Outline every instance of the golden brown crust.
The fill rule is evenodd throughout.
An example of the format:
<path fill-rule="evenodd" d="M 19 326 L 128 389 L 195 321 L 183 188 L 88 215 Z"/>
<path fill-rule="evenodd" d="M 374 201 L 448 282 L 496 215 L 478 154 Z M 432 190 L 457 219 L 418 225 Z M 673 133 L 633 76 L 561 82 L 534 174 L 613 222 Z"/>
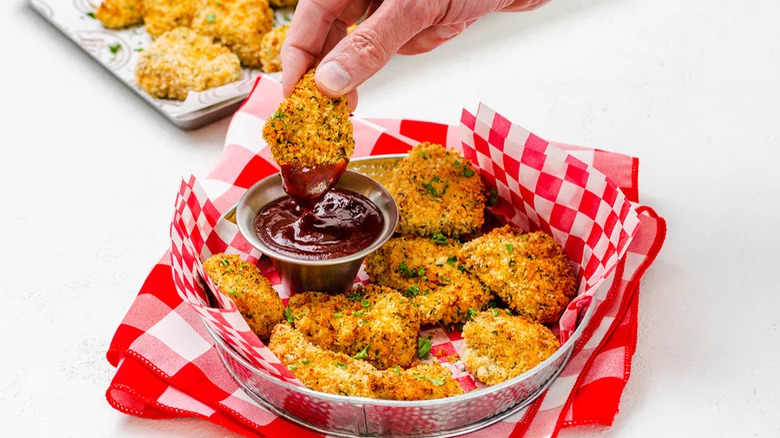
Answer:
<path fill-rule="evenodd" d="M 314 69 L 310 69 L 296 85 L 291 96 L 283 101 L 275 113 L 267 120 L 263 130 L 263 136 L 270 147 L 274 160 L 281 165 L 290 164 L 301 166 L 314 166 L 320 164 L 333 164 L 347 161 L 354 151 L 353 127 L 350 120 L 346 97 L 332 99 L 323 95 L 316 86 L 314 79 Z"/>
<path fill-rule="evenodd" d="M 269 337 L 274 326 L 284 318 L 284 306 L 280 297 L 273 289 L 269 281 L 260 272 L 256 266 L 243 260 L 237 255 L 227 255 L 219 253 L 212 256 L 204 262 L 204 268 L 207 275 L 220 290 L 231 298 L 247 322 L 249 326 L 260 338 L 265 339 Z"/>
<path fill-rule="evenodd" d="M 276 8 L 297 6 L 298 0 L 269 0 L 270 5 Z"/>
<path fill-rule="evenodd" d="M 407 370 L 393 369 L 387 369 L 380 374 L 377 392 L 378 398 L 396 400 L 424 400 L 444 398 L 459 395 L 464 392 L 456 380 L 454 380 L 450 371 L 439 363 L 419 363 Z"/>
<path fill-rule="evenodd" d="M 198 35 L 190 29 L 181 27 L 167 32 L 154 41 L 152 45 L 140 54 L 136 68 L 136 80 L 139 86 L 155 97 L 184 100 L 190 91 L 199 91 L 227 84 L 239 79 L 241 75 L 240 63 L 237 57 L 224 47 L 213 43 L 208 38 Z"/>
<path fill-rule="evenodd" d="M 447 235 L 460 235 L 474 232 L 480 228 L 484 222 L 484 211 L 485 205 L 484 186 L 478 174 L 471 168 L 471 162 L 455 151 L 447 149 L 440 145 L 428 143 L 421 143 L 413 148 L 408 157 L 401 161 L 394 170 L 388 189 L 393 196 L 399 208 L 399 223 L 397 231 L 402 234 L 411 234 L 429 236 L 439 233 Z"/>
<path fill-rule="evenodd" d="M 542 232 L 524 233 L 520 229 L 506 225 L 463 245 L 461 252 L 461 258 L 469 272 L 473 273 L 515 311 L 536 321 L 544 323 L 556 322 L 567 305 L 577 292 L 576 276 L 568 258 L 559 245 L 548 235 Z"/>
<path fill-rule="evenodd" d="M 531 369 L 552 355 L 560 346 L 558 339 L 547 327 L 523 317 L 508 315 L 504 310 L 492 309 L 478 314 L 464 326 L 463 335 L 464 340 L 462 360 L 467 370 L 479 380 L 489 385 L 494 385 L 515 377 Z"/>
<path fill-rule="evenodd" d="M 260 68 L 261 41 L 264 35 L 273 28 L 273 13 L 268 4 L 267 0 L 200 0 L 191 22 L 192 29 L 202 35 L 207 36 L 224 45 L 237 55 L 243 65 L 255 68 Z"/>
<path fill-rule="evenodd" d="M 420 314 L 422 323 L 427 324 L 439 323 L 452 324 L 465 322 L 470 311 L 478 311 L 485 308 L 490 300 L 490 291 L 483 287 L 476 278 L 466 273 L 457 260 L 459 245 L 454 239 L 436 235 L 436 239 L 441 243 L 434 242 L 432 238 L 413 236 L 404 236 L 391 239 L 377 251 L 367 256 L 365 268 L 372 282 L 398 290 L 406 296 L 411 297 L 412 304 L 416 306 Z"/>
<path fill-rule="evenodd" d="M 118 29 L 143 23 L 143 0 L 104 0 L 97 9 L 95 16 L 105 27 L 113 29 Z"/>
<path fill-rule="evenodd" d="M 263 71 L 270 73 L 282 71 L 282 66 L 280 53 L 283 42 L 284 43 L 289 25 L 285 25 L 273 29 L 264 35 L 261 42 L 260 59 Z"/>
<path fill-rule="evenodd" d="M 182 26 L 186 27 L 190 26 L 192 18 L 195 12 L 197 0 L 144 0 L 143 15 L 146 30 L 154 39 L 171 30 Z"/>
<path fill-rule="evenodd" d="M 349 293 L 349 297 L 342 295 L 333 296 L 316 292 L 309 292 L 292 296 L 288 303 L 294 327 L 304 335 L 307 340 L 320 347 L 339 352 L 368 361 L 380 369 L 384 369 L 399 365 L 403 367 L 408 366 L 416 356 L 420 321 L 419 316 L 406 297 L 391 289 L 373 285 L 358 288 Z"/>

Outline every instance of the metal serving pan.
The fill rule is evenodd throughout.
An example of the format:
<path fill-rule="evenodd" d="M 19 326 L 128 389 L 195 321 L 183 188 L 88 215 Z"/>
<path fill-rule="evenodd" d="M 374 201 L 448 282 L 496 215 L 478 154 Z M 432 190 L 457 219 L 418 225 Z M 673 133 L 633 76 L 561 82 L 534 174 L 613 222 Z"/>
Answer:
<path fill-rule="evenodd" d="M 289 384 L 252 365 L 207 326 L 208 332 L 214 340 L 219 356 L 234 379 L 253 400 L 273 413 L 312 430 L 333 436 L 447 437 L 475 431 L 501 420 L 517 412 L 532 402 L 548 388 L 569 360 L 575 344 L 595 312 L 595 307 L 591 304 L 574 333 L 551 357 L 527 372 L 503 383 L 450 398 L 421 401 L 393 401 L 328 394 Z M 349 168 L 384 183 L 392 168 L 407 154 L 361 157 L 352 161 Z M 233 208 L 224 215 L 230 221 L 234 213 Z M 611 287 L 606 283 L 601 287 Z"/>

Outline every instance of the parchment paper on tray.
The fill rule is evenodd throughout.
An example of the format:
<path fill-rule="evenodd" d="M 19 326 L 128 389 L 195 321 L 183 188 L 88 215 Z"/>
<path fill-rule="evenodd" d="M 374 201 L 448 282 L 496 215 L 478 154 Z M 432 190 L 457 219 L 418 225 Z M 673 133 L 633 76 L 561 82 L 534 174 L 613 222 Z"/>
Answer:
<path fill-rule="evenodd" d="M 593 298 L 598 286 L 605 281 L 625 253 L 639 223 L 635 205 L 628 200 L 616 185 L 602 174 L 571 155 L 481 105 L 475 116 L 464 110 L 460 128 L 461 139 L 446 146 L 460 151 L 475 164 L 487 186 L 497 188 L 500 202 L 491 210 L 501 219 L 529 231 L 541 230 L 549 234 L 564 248 L 577 270 L 579 281 L 578 296 L 571 302 L 559 323 L 559 335 L 564 342 L 573 332 L 587 308 L 602 304 Z M 203 284 L 204 274 L 202 262 L 213 254 L 222 252 L 239 254 L 254 263 L 261 255 L 242 238 L 234 223 L 220 219 L 221 215 L 194 176 L 182 183 L 171 228 L 173 276 L 178 292 L 228 344 L 259 368 L 272 375 L 297 383 L 295 378 L 251 331 L 229 298 L 210 284 L 222 308 L 209 307 Z M 449 368 L 466 392 L 481 385 L 467 372 L 458 359 L 462 343 L 461 332 L 430 325 L 421 334 L 432 338 L 432 355 Z M 370 155 L 386 151 L 386 133 L 364 136 L 357 131 L 373 129 L 369 123 L 355 123 L 358 154 Z M 279 287 L 279 279 L 268 260 L 261 260 L 261 268 L 283 298 L 288 298 Z M 266 163 L 256 177 L 257 181 L 270 173 L 274 163 Z M 366 282 L 367 276 L 361 270 L 356 282 Z M 409 140 L 398 138 L 398 144 L 406 146 Z M 266 156 L 261 150 L 256 159 Z"/>

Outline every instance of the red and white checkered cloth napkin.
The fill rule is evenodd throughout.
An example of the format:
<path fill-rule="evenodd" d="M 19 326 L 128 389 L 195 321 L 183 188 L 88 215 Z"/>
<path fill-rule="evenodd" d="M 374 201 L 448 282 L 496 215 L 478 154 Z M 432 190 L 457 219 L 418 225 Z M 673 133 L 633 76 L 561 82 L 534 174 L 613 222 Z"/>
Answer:
<path fill-rule="evenodd" d="M 637 200 L 637 160 L 619 154 L 547 143 L 482 106 L 475 117 L 465 112 L 461 127 L 414 121 L 355 120 L 356 155 L 406 152 L 416 142 L 431 141 L 459 149 L 479 165 L 483 179 L 497 186 L 502 197 L 514 206 L 512 220 L 530 229 L 543 229 L 565 244 L 568 254 L 579 254 L 589 261 L 588 251 L 601 254 L 593 263 L 582 263 L 583 277 L 598 279 L 611 272 L 602 288 L 592 283 L 591 296 L 583 303 L 570 307 L 572 316 L 595 299 L 599 309 L 575 347 L 574 356 L 550 389 L 524 411 L 473 435 L 477 436 L 551 436 L 564 427 L 582 424 L 611 424 L 617 410 L 620 395 L 628 377 L 636 339 L 636 319 L 639 278 L 652 262 L 664 239 L 665 223 L 650 208 L 614 201 L 623 195 L 604 192 L 609 183 L 592 187 L 583 185 L 589 169 L 604 172 L 629 200 Z M 242 253 L 250 259 L 258 256 L 234 231 L 218 221 L 220 214 L 234 204 L 247 187 L 274 170 L 259 132 L 265 118 L 275 110 L 281 98 L 279 84 L 262 77 L 243 107 L 234 115 L 220 162 L 206 179 L 184 181 L 177 200 L 177 214 L 172 225 L 173 249 L 154 268 L 115 335 L 107 356 L 118 371 L 106 394 L 109 404 L 126 413 L 151 418 L 198 416 L 247 435 L 314 434 L 276 417 L 251 401 L 233 381 L 221 363 L 202 322 L 241 329 L 243 320 L 232 318 L 232 302 L 220 296 L 225 312 L 205 312 L 201 293 L 195 277 L 203 272 L 196 259 L 224 250 Z M 567 201 L 548 203 L 543 189 L 525 193 L 517 182 L 519 177 L 528 188 L 527 178 L 534 179 L 531 186 L 554 187 L 558 197 L 578 186 L 571 195 L 579 197 L 584 218 L 563 209 Z M 273 366 L 274 358 L 262 355 L 262 345 L 239 332 L 222 332 L 223 336 L 259 354 L 258 366 L 291 379 L 285 368 Z M 609 238 L 571 240 L 566 231 L 598 216 Z M 540 157 L 557 154 L 566 168 L 552 169 Z M 599 203 L 583 194 L 583 190 L 610 201 L 610 209 L 599 208 Z M 260 267 L 278 284 L 270 265 L 263 260 Z M 491 167 L 497 155 L 504 153 L 501 169 Z M 636 223 L 626 225 L 635 210 Z M 584 281 L 580 291 L 589 290 Z M 523 154 L 513 154 L 513 147 Z"/>

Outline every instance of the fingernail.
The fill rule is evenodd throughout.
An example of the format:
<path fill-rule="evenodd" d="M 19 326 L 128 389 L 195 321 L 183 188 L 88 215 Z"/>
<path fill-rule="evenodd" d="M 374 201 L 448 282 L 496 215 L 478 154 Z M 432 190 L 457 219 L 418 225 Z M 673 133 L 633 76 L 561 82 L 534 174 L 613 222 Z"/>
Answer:
<path fill-rule="evenodd" d="M 440 26 L 436 28 L 436 32 L 440 39 L 449 39 L 459 34 L 460 32 L 459 30 L 453 27 L 449 26 Z"/>
<path fill-rule="evenodd" d="M 330 61 L 325 64 L 320 66 L 319 67 L 316 72 L 316 77 L 322 84 L 324 86 L 334 92 L 340 92 L 348 85 L 351 79 L 347 71 L 336 61 Z"/>

